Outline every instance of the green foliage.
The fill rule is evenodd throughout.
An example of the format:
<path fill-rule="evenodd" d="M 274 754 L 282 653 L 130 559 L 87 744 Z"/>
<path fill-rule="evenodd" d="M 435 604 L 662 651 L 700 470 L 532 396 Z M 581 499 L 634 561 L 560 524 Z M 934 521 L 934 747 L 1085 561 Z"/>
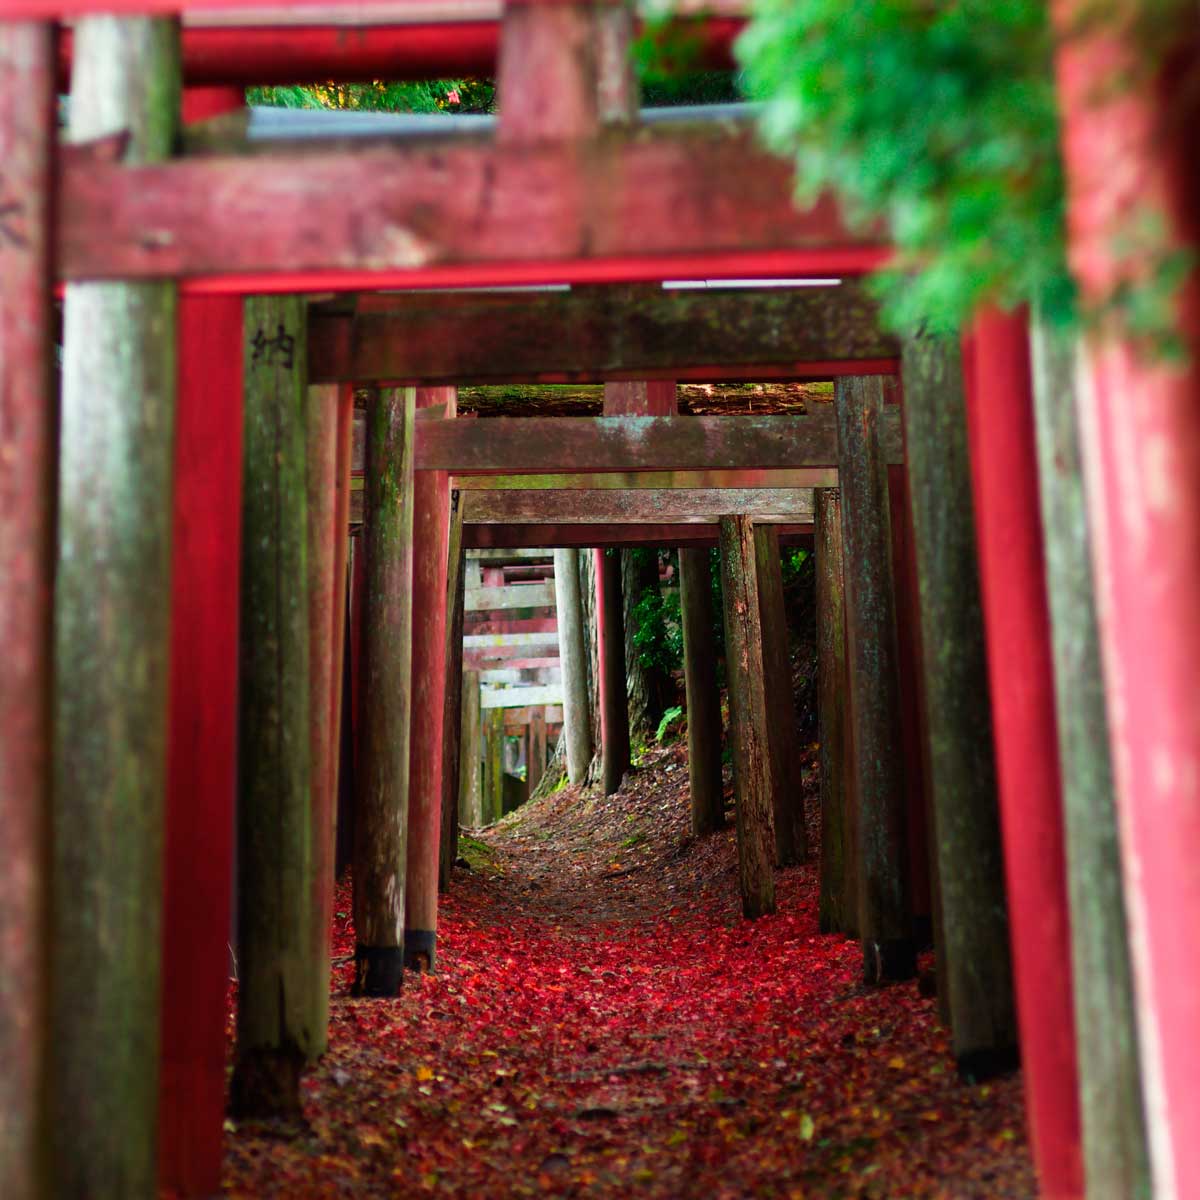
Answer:
<path fill-rule="evenodd" d="M 665 711 L 660 721 L 655 734 L 655 741 L 662 743 L 666 734 L 678 722 L 683 715 L 683 708 L 679 706 L 672 706 Z"/>
<path fill-rule="evenodd" d="M 639 664 L 646 670 L 657 669 L 669 674 L 682 666 L 682 630 L 680 618 L 680 603 L 678 586 L 665 588 L 647 588 L 634 600 L 630 612 L 633 625 L 632 642 L 637 651 Z M 658 557 L 658 551 L 638 547 L 632 552 L 636 558 Z"/>
<path fill-rule="evenodd" d="M 806 549 L 781 547 L 780 552 L 781 573 L 783 585 L 785 591 L 791 588 L 801 577 L 804 573 L 811 556 Z"/>
<path fill-rule="evenodd" d="M 1072 315 L 1074 291 L 1065 257 L 1065 209 L 1046 5 L 1039 0 L 962 0 L 954 4 L 915 5 L 908 0 L 757 0 L 755 18 L 736 45 L 752 95 L 765 101 L 761 127 L 769 145 L 796 158 L 799 199 L 811 203 L 823 190 L 834 189 L 849 217 L 862 226 L 883 218 L 899 251 L 897 266 L 877 277 L 887 319 L 896 327 L 958 328 L 980 304 L 1036 302 L 1045 314 L 1062 320 Z"/>
<path fill-rule="evenodd" d="M 490 112 L 494 110 L 495 88 L 491 80 L 466 79 L 452 80 L 390 82 L 376 81 L 349 84 L 322 82 L 301 86 L 255 87 L 247 90 L 247 103 L 255 106 L 397 112 L 418 114 Z"/>

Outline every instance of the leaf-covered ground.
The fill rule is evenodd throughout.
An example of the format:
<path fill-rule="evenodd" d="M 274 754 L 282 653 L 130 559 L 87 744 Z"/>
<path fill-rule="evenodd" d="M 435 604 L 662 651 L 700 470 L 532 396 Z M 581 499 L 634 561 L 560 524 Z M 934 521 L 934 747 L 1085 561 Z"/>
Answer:
<path fill-rule="evenodd" d="M 975 1087 L 957 1078 L 932 1001 L 919 997 L 915 983 L 871 992 L 859 986 L 857 945 L 816 931 L 816 869 L 800 866 L 779 873 L 779 914 L 751 923 L 740 919 L 732 832 L 695 842 L 687 833 L 686 761 L 680 746 L 654 752 L 614 798 L 565 789 L 520 811 L 462 847 L 472 867 L 458 869 L 441 915 L 438 975 L 409 979 L 395 1002 L 348 1000 L 350 964 L 336 966 L 330 1051 L 306 1081 L 308 1128 L 288 1135 L 246 1125 L 229 1133 L 225 1181 L 231 1195 L 301 1198 L 387 1196 L 904 1197 L 1033 1197 L 1036 1193 L 1025 1138 L 1019 1076 Z M 352 952 L 348 889 L 339 892 L 335 955 Z"/>

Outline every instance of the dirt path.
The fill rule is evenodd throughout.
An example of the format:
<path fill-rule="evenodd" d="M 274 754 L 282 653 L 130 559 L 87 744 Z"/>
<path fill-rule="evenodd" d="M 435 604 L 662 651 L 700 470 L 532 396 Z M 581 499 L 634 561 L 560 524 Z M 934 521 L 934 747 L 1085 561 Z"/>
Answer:
<path fill-rule="evenodd" d="M 932 1007 L 911 984 L 871 993 L 858 986 L 857 946 L 816 932 L 814 868 L 794 868 L 779 874 L 780 913 L 751 924 L 739 919 L 732 834 L 694 841 L 687 834 L 686 770 L 681 747 L 658 751 L 615 798 L 561 791 L 464 844 L 472 869 L 459 869 L 442 913 L 439 975 L 408 981 L 396 1002 L 348 1001 L 349 965 L 337 969 L 331 1049 L 307 1082 L 308 1130 L 288 1140 L 246 1126 L 231 1135 L 225 1174 L 230 1193 L 243 1196 L 901 1197 L 1031 1197 L 1036 1195 L 1024 1138 L 1019 1079 L 973 1088 L 957 1079 Z M 338 954 L 353 948 L 345 890 L 338 905 Z"/>

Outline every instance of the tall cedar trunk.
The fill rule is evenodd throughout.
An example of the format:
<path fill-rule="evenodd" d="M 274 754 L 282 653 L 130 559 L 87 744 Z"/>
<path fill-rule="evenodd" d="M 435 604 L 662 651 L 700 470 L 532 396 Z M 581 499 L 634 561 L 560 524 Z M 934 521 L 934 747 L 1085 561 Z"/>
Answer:
<path fill-rule="evenodd" d="M 801 780 L 802 767 L 791 672 L 791 664 L 777 529 L 763 524 L 754 527 L 755 553 L 763 644 L 764 682 L 767 705 L 768 732 L 773 776 L 772 797 L 777 865 L 792 865 L 807 858 L 807 838 Z"/>
<path fill-rule="evenodd" d="M 771 792 L 773 780 L 768 729 L 767 702 L 753 524 L 746 516 L 721 517 L 720 536 L 726 651 L 730 705 L 740 889 L 744 916 L 752 919 L 775 911 L 773 803 Z"/>
<path fill-rule="evenodd" d="M 176 289 L 172 283 L 84 283 L 66 288 L 61 418 L 59 559 L 57 576 L 53 930 L 50 942 L 54 978 L 51 1119 L 56 1194 L 66 1196 L 152 1195 L 156 1190 L 163 827 L 169 670 L 171 528 L 176 388 Z M 76 23 L 70 135 L 77 142 L 127 130 L 124 160 L 135 165 L 170 155 L 179 129 L 179 28 L 173 20 L 89 18 Z"/>
<path fill-rule="evenodd" d="M 402 981 L 409 772 L 410 687 L 412 636 L 412 560 L 415 388 L 386 389 L 373 396 L 367 411 L 364 524 L 365 574 L 362 617 L 360 754 L 355 824 L 354 913 L 357 940 L 355 993 L 375 997 L 394 997 Z"/>
<path fill-rule="evenodd" d="M 643 595 L 649 592 L 657 593 L 660 586 L 657 550 L 651 549 L 648 553 L 625 549 L 620 552 L 626 681 L 630 735 L 634 741 L 648 741 L 653 735 L 672 697 L 671 681 L 666 672 L 657 664 L 644 665 L 634 641 L 637 628 L 633 613 Z"/>
<path fill-rule="evenodd" d="M 446 671 L 447 575 L 450 494 L 448 473 L 421 470 L 414 482 L 410 774 L 406 883 L 404 968 L 422 972 L 436 969 L 439 855 L 443 791 L 442 782 Z M 422 424 L 455 419 L 456 391 L 453 387 L 417 388 L 416 403 Z"/>
<path fill-rule="evenodd" d="M 630 765 L 630 735 L 626 675 L 624 625 L 624 608 L 622 603 L 621 564 L 617 554 L 597 549 L 597 579 L 598 641 L 600 660 L 600 683 L 602 782 L 605 795 L 617 792 Z"/>
<path fill-rule="evenodd" d="M 851 669 L 855 787 L 857 799 L 860 911 L 864 980 L 870 984 L 910 978 L 915 971 L 907 839 L 907 798 L 901 730 L 887 476 L 878 433 L 882 402 L 882 381 L 877 377 L 839 378 L 836 389 L 839 441 L 839 476 L 842 505 L 848 654 Z"/>
<path fill-rule="evenodd" d="M 465 579 L 462 543 L 462 516 L 461 493 L 456 490 L 451 494 L 447 570 L 447 616 L 445 658 L 446 681 L 444 698 L 441 837 L 439 847 L 439 892 L 448 890 L 457 853 L 462 735 L 463 635 L 464 621 Z"/>
<path fill-rule="evenodd" d="M 47 1054 L 48 1048 L 52 695 L 51 660 L 54 547 L 55 430 L 57 406 L 51 365 L 54 351 L 51 279 L 51 209 L 53 160 L 56 142 L 54 32 L 52 24 L 0 24 L 0 155 L 10 187 L 24 199 L 23 238 L 0 241 L 0 419 L 5 449 L 0 461 L 0 555 L 0 642 L 5 648 L 5 665 L 0 674 L 0 829 L 4 829 L 5 868 L 0 874 L 0 1093 L 0 1194 L 15 1200 L 38 1200 L 48 1188 Z"/>
<path fill-rule="evenodd" d="M 1038 321 L 1032 335 L 1040 494 L 1046 554 L 1062 779 L 1084 1163 L 1089 1200 L 1126 1200 L 1152 1195 L 1146 1125 L 1140 1090 L 1139 1054 L 1114 793 L 1076 409 L 1073 345 Z"/>
<path fill-rule="evenodd" d="M 310 620 L 308 601 L 307 422 L 304 303 L 299 297 L 250 297 L 244 304 L 244 466 L 239 677 L 238 932 L 239 995 L 236 1056 L 231 1096 L 231 1107 L 238 1116 L 299 1116 L 299 1074 L 313 1047 L 312 950 L 312 894 L 311 735 L 309 718 Z"/>
<path fill-rule="evenodd" d="M 556 549 L 554 553 L 556 616 L 559 639 L 559 653 L 563 685 L 563 736 L 570 782 L 578 784 L 584 780 L 592 754 L 591 717 L 589 709 L 587 647 L 584 624 L 584 611 L 580 594 L 579 551 L 575 549 Z"/>
<path fill-rule="evenodd" d="M 847 779 L 852 768 L 846 757 L 846 733 L 848 700 L 844 613 L 843 564 L 840 495 L 837 489 L 824 488 L 815 490 L 816 619 L 818 646 L 821 841 L 819 923 L 821 931 L 849 933 L 857 927 L 845 882 L 847 867 L 855 852 L 846 818 L 848 803 Z"/>
<path fill-rule="evenodd" d="M 710 833 L 724 826 L 720 697 L 717 681 L 709 550 L 683 547 L 679 551 L 681 617 L 687 712 L 689 779 L 691 802 L 691 828 L 696 837 Z"/>
<path fill-rule="evenodd" d="M 321 385 L 308 388 L 307 441 L 307 579 L 310 628 L 309 661 L 309 691 L 312 897 L 310 982 L 313 1011 L 309 1052 L 314 1059 L 326 1050 L 329 1013 L 331 932 L 333 913 L 335 826 L 333 711 L 334 630 L 336 542 L 343 533 L 336 530 L 338 385 Z"/>
<path fill-rule="evenodd" d="M 983 624 L 967 448 L 961 356 L 956 338 L 910 338 L 904 349 L 904 417 L 920 606 L 935 837 L 944 932 L 945 979 L 955 1055 L 962 1068 L 978 1074 L 1013 1064 L 1017 1036 Z"/>

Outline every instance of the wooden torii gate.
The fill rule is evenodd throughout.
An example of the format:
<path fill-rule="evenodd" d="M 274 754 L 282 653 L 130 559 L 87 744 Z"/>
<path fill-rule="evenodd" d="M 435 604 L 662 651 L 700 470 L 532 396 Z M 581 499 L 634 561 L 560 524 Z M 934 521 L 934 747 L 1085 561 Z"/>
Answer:
<path fill-rule="evenodd" d="M 0 25 L 0 397 L 4 453 L 0 455 L 0 632 L 10 655 L 0 682 L 0 810 L 8 857 L 0 888 L 0 991 L 5 1141 L 0 1147 L 0 1185 L 21 1200 L 41 1194 L 45 1168 L 46 963 L 53 692 L 51 661 L 56 479 L 52 280 L 179 279 L 190 294 L 561 281 L 587 283 L 701 276 L 863 272 L 885 257 L 880 243 L 848 234 L 830 203 L 795 212 L 786 168 L 758 152 L 746 130 L 723 127 L 584 137 L 566 125 L 596 106 L 575 84 L 559 100 L 562 125 L 535 147 L 504 137 L 445 147 L 405 145 L 228 154 L 135 165 L 122 161 L 119 144 L 58 148 L 55 120 L 56 20 L 90 11 L 177 13 L 179 0 L 7 0 Z M 1022 326 L 994 318 L 981 321 L 969 346 L 967 371 L 979 530 L 1026 1065 L 1039 1170 L 1048 1195 L 1079 1192 L 1071 1028 L 1046 981 L 1061 977 L 1066 956 L 1054 748 L 1045 742 L 1049 663 L 1028 407 Z M 1200 895 L 1192 865 L 1198 840 L 1191 767 L 1200 737 L 1183 718 L 1198 660 L 1193 596 L 1198 565 L 1195 506 L 1144 493 L 1123 469 L 1104 390 L 1086 401 L 1100 448 L 1092 508 L 1153 515 L 1157 538 L 1135 541 L 1147 572 L 1157 565 L 1147 546 L 1166 540 L 1179 550 L 1176 566 L 1149 604 L 1114 582 L 1120 523 L 1098 521 L 1110 601 L 1119 618 L 1104 624 L 1107 655 L 1120 680 L 1138 679 L 1132 719 L 1115 730 L 1132 899 L 1140 938 L 1136 960 L 1159 1129 L 1154 1154 L 1166 1188 L 1186 1196 L 1200 1181 L 1200 1143 L 1193 1137 L 1200 965 L 1174 952 L 1174 931 L 1200 921 Z M 1196 368 L 1165 378 L 1145 368 L 1108 334 L 1094 349 L 1098 369 L 1114 365 L 1142 420 L 1126 430 L 1126 448 L 1138 461 L 1165 464 L 1166 478 L 1184 491 L 1200 427 L 1194 411 Z M 1070 178 L 1078 188 L 1094 161 L 1087 147 L 1103 114 L 1088 109 L 1072 47 L 1062 59 Z M 570 10 L 510 8 L 499 70 L 540 81 L 519 35 L 577 19 Z M 1147 152 L 1144 177 L 1173 197 L 1176 145 Z M 1098 221 L 1074 230 L 1080 254 L 1105 267 Z M 1157 114 L 1160 101 L 1141 95 L 1119 116 L 1132 128 Z M 371 41 L 394 56 L 417 43 L 401 31 Z M 225 695 L 232 646 L 210 665 Z M 231 8 L 230 0 L 193 0 L 188 10 Z M 1154 754 L 1160 729 L 1169 730 L 1164 759 Z M 487 31 L 472 53 L 490 54 Z M 1142 633 L 1161 654 L 1144 656 Z M 84 1128 L 66 1130 L 92 1149 Z M 248 53 L 231 69 L 255 69 Z M 161 758 L 162 736 L 144 753 Z M 330 38 L 305 43 L 317 55 Z M 161 491 L 148 502 L 170 507 Z"/>

